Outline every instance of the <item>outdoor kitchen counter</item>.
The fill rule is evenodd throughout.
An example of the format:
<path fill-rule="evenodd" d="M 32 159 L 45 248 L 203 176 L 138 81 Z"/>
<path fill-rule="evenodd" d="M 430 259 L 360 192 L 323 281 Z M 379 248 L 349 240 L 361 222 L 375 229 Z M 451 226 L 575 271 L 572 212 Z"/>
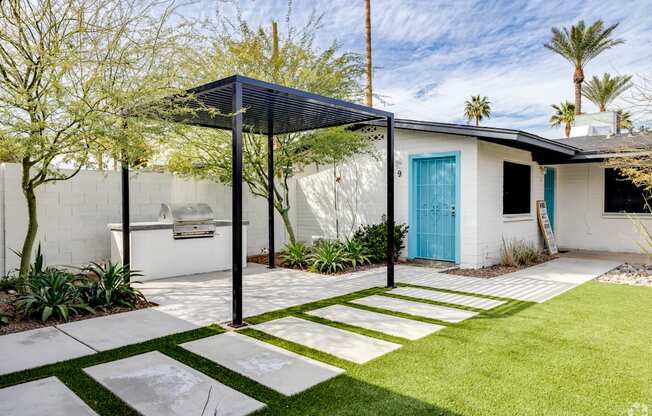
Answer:
<path fill-rule="evenodd" d="M 149 222 L 130 222 L 130 231 L 150 230 L 169 229 L 173 228 L 173 223 L 155 221 Z M 216 227 L 224 227 L 232 225 L 232 221 L 228 220 L 215 220 L 211 222 L 214 223 Z M 122 231 L 122 223 L 109 223 L 108 226 L 110 231 Z M 244 225 L 249 225 L 249 221 L 247 219 L 241 223 Z"/>
<path fill-rule="evenodd" d="M 185 275 L 232 269 L 232 242 L 231 238 L 232 230 L 232 222 L 227 220 L 213 220 L 216 227 L 213 236 L 194 238 L 173 239 L 173 223 L 160 221 L 142 222 L 132 222 L 130 226 L 131 258 L 130 263 L 131 269 L 139 271 L 142 275 L 136 280 L 143 281 Z M 122 263 L 122 224 L 118 223 L 107 224 L 111 247 L 111 259 L 113 263 Z M 242 237 L 243 241 L 243 267 L 246 267 L 248 221 L 243 221 L 242 225 L 243 229 Z"/>

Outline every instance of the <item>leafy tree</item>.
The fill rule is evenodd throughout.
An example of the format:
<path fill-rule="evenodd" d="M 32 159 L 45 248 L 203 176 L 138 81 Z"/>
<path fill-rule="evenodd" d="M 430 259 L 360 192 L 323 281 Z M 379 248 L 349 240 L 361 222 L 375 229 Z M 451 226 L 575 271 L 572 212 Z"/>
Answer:
<path fill-rule="evenodd" d="M 214 30 L 208 31 L 202 47 L 189 52 L 182 70 L 197 83 L 212 81 L 233 74 L 239 74 L 350 101 L 361 101 L 364 96 L 361 80 L 365 67 L 360 56 L 340 51 L 340 46 L 335 42 L 323 51 L 314 45 L 314 38 L 320 27 L 321 17 L 314 15 L 308 24 L 300 30 L 292 26 L 288 20 L 286 34 L 280 37 L 274 23 L 270 32 L 263 28 L 253 29 L 240 18 L 235 22 L 224 20 L 210 25 Z M 305 133 L 278 135 L 274 137 L 274 164 L 275 170 L 274 207 L 282 218 L 291 243 L 296 243 L 296 238 L 289 214 L 291 207 L 289 184 L 291 178 L 310 166 L 339 164 L 358 154 L 375 154 L 373 145 L 367 138 L 342 128 L 334 128 Z M 186 133 L 173 151 L 168 166 L 171 171 L 203 178 L 210 178 L 226 185 L 231 185 L 231 132 L 206 129 L 196 129 Z M 253 195 L 267 198 L 267 138 L 250 129 L 243 134 L 243 179 Z"/>
<path fill-rule="evenodd" d="M 0 87 L 0 155 L 23 165 L 21 185 L 28 209 L 28 226 L 21 252 L 20 276 L 26 276 L 38 228 L 36 191 L 41 185 L 72 179 L 83 167 L 101 164 L 105 154 L 127 161 L 142 159 L 144 146 L 134 145 L 148 135 L 158 131 L 156 122 L 142 122 L 146 116 L 165 115 L 165 109 L 146 106 L 174 90 L 168 83 L 173 66 L 165 64 L 178 32 L 165 26 L 171 11 L 161 2 L 134 2 L 122 0 L 72 0 L 28 2 L 21 0 L 5 0 L 0 5 Z M 62 165 L 73 169 L 61 170 Z"/>
<path fill-rule="evenodd" d="M 621 94 L 632 86 L 631 81 L 632 77 L 625 75 L 612 77 L 609 73 L 605 73 L 601 79 L 594 75 L 591 80 L 585 84 L 582 95 L 598 106 L 600 112 L 605 112 L 608 105 L 616 99 Z"/>
<path fill-rule="evenodd" d="M 606 50 L 625 42 L 621 39 L 614 39 L 611 37 L 618 24 L 615 24 L 605 28 L 603 20 L 599 20 L 587 27 L 584 21 L 580 21 L 569 29 L 565 27 L 561 28 L 552 28 L 552 39 L 543 46 L 560 55 L 574 65 L 573 81 L 575 85 L 575 114 L 581 114 L 581 109 L 582 85 L 584 81 L 584 68 L 587 63 Z"/>
<path fill-rule="evenodd" d="M 331 164 L 343 162 L 356 155 L 363 153 L 374 154 L 374 148 L 371 142 L 364 136 L 352 133 L 343 128 L 335 128 L 304 134 L 290 134 L 275 136 L 274 164 L 275 172 L 274 207 L 282 218 L 291 244 L 296 243 L 296 237 L 289 214 L 291 208 L 289 183 L 291 178 L 300 173 L 310 166 Z M 208 134 L 204 131 L 196 131 L 192 133 L 186 133 L 179 148 L 170 158 L 168 166 L 171 171 L 203 178 L 216 180 L 228 186 L 232 180 L 231 159 L 231 134 L 219 130 L 212 134 Z M 243 180 L 248 186 L 252 194 L 267 199 L 267 138 L 250 131 L 243 134 Z"/>
<path fill-rule="evenodd" d="M 475 125 L 479 126 L 480 121 L 484 118 L 489 118 L 491 114 L 490 102 L 486 96 L 475 95 L 477 96 L 471 96 L 471 99 L 465 102 L 465 106 L 464 115 L 468 119 L 469 123 L 475 119 Z"/>
<path fill-rule="evenodd" d="M 555 112 L 550 118 L 550 122 L 553 127 L 564 125 L 565 131 L 565 136 L 569 138 L 571 131 L 571 126 L 575 119 L 575 105 L 568 101 L 564 101 L 558 105 L 551 105 Z"/>

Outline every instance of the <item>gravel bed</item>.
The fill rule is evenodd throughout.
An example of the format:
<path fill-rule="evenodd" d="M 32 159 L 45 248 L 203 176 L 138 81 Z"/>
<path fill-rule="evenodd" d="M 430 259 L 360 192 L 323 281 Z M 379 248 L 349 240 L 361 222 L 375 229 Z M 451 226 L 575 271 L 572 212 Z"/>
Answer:
<path fill-rule="evenodd" d="M 641 264 L 624 263 L 620 266 L 595 279 L 600 282 L 608 283 L 623 284 L 639 286 L 647 286 L 652 287 L 652 264 L 645 265 Z"/>

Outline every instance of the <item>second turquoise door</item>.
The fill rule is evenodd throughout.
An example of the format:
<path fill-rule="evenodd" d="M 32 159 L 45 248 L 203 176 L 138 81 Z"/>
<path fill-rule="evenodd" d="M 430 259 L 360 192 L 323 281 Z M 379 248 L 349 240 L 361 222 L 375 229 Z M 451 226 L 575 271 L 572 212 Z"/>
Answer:
<path fill-rule="evenodd" d="M 437 260 L 456 261 L 456 224 L 457 208 L 456 204 L 457 196 L 457 156 L 446 156 L 444 157 L 418 158 L 413 160 L 413 203 L 413 219 L 415 223 L 410 225 L 417 229 L 410 230 L 416 233 L 412 240 L 416 246 L 413 252 L 414 257 Z"/>

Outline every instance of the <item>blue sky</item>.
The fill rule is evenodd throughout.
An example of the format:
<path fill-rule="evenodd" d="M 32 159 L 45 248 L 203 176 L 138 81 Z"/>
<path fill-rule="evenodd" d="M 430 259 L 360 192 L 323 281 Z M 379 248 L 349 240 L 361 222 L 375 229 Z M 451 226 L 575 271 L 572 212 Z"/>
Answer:
<path fill-rule="evenodd" d="M 585 70 L 587 77 L 604 73 L 652 76 L 652 0 L 583 1 L 534 0 L 530 1 L 434 0 L 372 0 L 372 31 L 374 51 L 374 92 L 382 95 L 387 102 L 381 106 L 395 113 L 397 117 L 446 122 L 463 123 L 463 103 L 472 94 L 487 95 L 492 103 L 493 116 L 485 125 L 520 129 L 552 138 L 562 137 L 562 130 L 549 128 L 550 105 L 574 97 L 571 64 L 541 46 L 549 39 L 551 26 L 570 25 L 581 19 L 590 22 L 601 18 L 608 24 L 620 22 L 616 35 L 624 39 L 626 43 L 608 51 L 590 63 Z M 324 13 L 324 23 L 317 42 L 325 46 L 337 38 L 345 50 L 364 53 L 364 0 L 294 0 L 292 20 L 295 25 L 302 25 L 314 10 Z M 284 22 L 288 3 L 284 0 L 240 0 L 238 4 L 246 20 L 253 24 L 268 24 L 273 19 Z M 227 2 L 206 0 L 193 7 L 197 14 L 209 14 L 216 4 L 227 14 L 234 12 Z M 588 113 L 597 109 L 586 100 L 582 103 Z M 644 122 L 643 116 L 635 114 L 635 122 Z M 626 101 L 620 101 L 616 106 L 631 107 Z"/>

